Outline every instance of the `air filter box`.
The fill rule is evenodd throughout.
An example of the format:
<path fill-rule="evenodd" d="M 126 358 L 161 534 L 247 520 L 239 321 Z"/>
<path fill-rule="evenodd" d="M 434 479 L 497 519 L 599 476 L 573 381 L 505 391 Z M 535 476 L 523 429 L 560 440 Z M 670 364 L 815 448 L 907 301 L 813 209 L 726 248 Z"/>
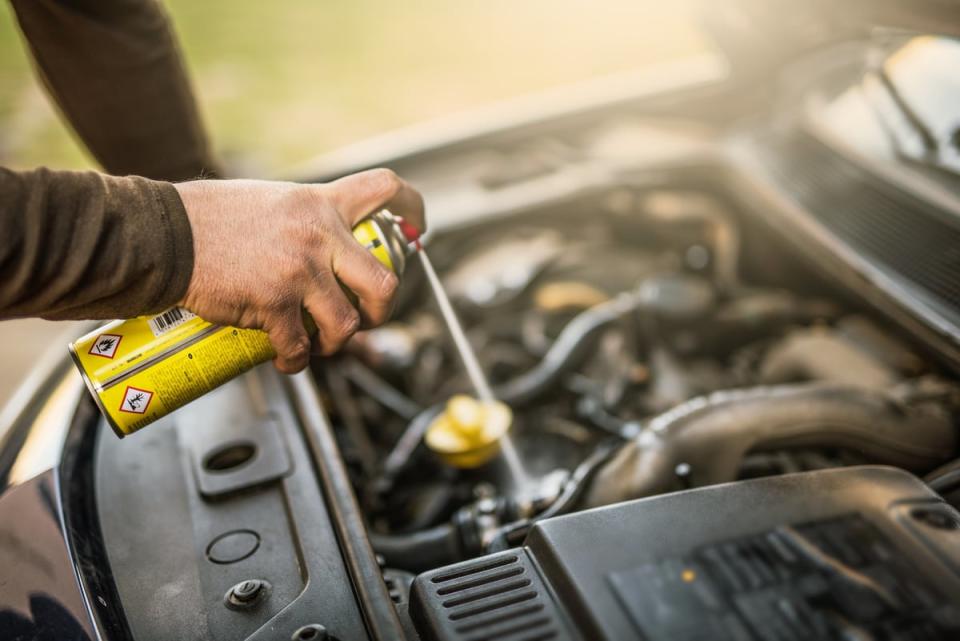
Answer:
<path fill-rule="evenodd" d="M 436 641 L 535 641 L 551 639 L 682 641 L 801 640 L 851 638 L 892 639 L 960 639 L 960 516 L 914 476 L 895 468 L 861 467 L 813 472 L 740 482 L 624 503 L 542 521 L 533 528 L 522 547 L 423 573 L 414 582 L 409 613 L 423 638 Z"/>

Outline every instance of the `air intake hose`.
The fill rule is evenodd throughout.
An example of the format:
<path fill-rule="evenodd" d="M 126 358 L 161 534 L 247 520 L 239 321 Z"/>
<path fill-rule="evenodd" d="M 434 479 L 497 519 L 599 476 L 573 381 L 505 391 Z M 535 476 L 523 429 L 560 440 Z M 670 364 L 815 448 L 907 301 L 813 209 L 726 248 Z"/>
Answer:
<path fill-rule="evenodd" d="M 636 438 L 625 445 L 597 474 L 585 497 L 586 506 L 597 506 L 681 489 L 675 469 L 681 464 L 689 465 L 686 486 L 704 486 L 736 480 L 741 461 L 748 452 L 806 447 L 838 448 L 858 452 L 873 463 L 893 465 L 922 473 L 952 457 L 957 445 L 954 421 L 941 398 L 936 403 L 924 399 L 931 382 L 920 379 L 883 391 L 820 383 L 768 386 L 719 392 L 689 400 L 649 420 Z"/>

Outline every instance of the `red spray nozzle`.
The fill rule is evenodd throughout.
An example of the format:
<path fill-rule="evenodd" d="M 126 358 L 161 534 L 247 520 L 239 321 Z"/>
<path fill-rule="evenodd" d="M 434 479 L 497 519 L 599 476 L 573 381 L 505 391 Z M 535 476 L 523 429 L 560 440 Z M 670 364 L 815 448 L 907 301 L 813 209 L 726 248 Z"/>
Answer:
<path fill-rule="evenodd" d="M 415 243 L 418 250 L 421 248 L 420 241 L 420 231 L 415 227 L 402 218 L 398 218 L 397 224 L 408 242 Z"/>

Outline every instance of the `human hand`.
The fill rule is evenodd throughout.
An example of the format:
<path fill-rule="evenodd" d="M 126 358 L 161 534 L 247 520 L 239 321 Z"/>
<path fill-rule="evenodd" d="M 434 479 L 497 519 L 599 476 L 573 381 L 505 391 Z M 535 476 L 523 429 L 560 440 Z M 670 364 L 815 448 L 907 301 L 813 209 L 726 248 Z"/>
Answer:
<path fill-rule="evenodd" d="M 399 279 L 354 239 L 351 228 L 368 215 L 385 207 L 423 231 L 425 226 L 422 199 L 418 192 L 388 169 L 376 169 L 355 174 L 327 184 L 310 184 L 249 180 L 201 181 L 175 184 L 185 207 L 193 234 L 194 268 L 188 289 L 180 304 L 209 322 L 265 330 L 277 354 L 273 364 L 282 372 L 293 373 L 302 370 L 309 361 L 310 340 L 302 322 L 304 308 L 317 324 L 320 352 L 328 356 L 339 349 L 359 328 L 378 326 L 388 318 Z M 340 282 L 356 295 L 357 307 L 347 299 Z"/>

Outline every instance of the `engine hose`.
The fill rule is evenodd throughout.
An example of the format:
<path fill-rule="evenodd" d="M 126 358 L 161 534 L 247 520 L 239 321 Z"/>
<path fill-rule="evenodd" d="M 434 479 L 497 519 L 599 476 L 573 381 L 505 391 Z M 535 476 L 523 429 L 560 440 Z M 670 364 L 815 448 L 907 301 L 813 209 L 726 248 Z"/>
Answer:
<path fill-rule="evenodd" d="M 531 521 L 539 521 L 566 513 L 571 510 L 588 486 L 591 479 L 616 450 L 620 440 L 609 440 L 599 445 L 590 456 L 577 466 L 558 497 L 551 505 L 542 512 L 534 517 Z"/>
<path fill-rule="evenodd" d="M 533 400 L 553 386 L 562 375 L 580 362 L 592 350 L 593 340 L 607 326 L 639 308 L 645 301 L 640 292 L 624 293 L 609 301 L 603 302 L 580 313 L 567 324 L 539 363 L 529 371 L 496 387 L 494 391 L 498 399 L 512 406 L 522 405 Z"/>
<path fill-rule="evenodd" d="M 463 558 L 458 532 L 452 524 L 445 524 L 428 529 L 408 534 L 383 534 L 370 532 L 369 536 L 371 545 L 376 553 L 383 557 L 386 567 L 398 568 L 414 572 L 420 572 L 455 562 Z"/>
<path fill-rule="evenodd" d="M 546 391 L 566 372 L 578 364 L 580 360 L 589 353 L 594 338 L 611 323 L 636 310 L 645 302 L 640 292 L 623 293 L 614 299 L 599 304 L 581 313 L 568 323 L 540 363 L 528 372 L 494 388 L 495 397 L 509 405 L 516 406 L 530 402 Z M 377 485 L 379 491 L 386 492 L 392 487 L 393 480 L 413 461 L 412 456 L 433 419 L 444 410 L 444 404 L 437 404 L 422 411 L 414 418 L 387 458 Z"/>
<path fill-rule="evenodd" d="M 382 378 L 358 359 L 354 358 L 347 358 L 344 363 L 344 375 L 365 393 L 375 399 L 382 405 L 406 420 L 411 420 L 423 410 L 421 406 Z"/>
<path fill-rule="evenodd" d="M 382 470 L 375 484 L 377 491 L 384 493 L 390 490 L 394 481 L 413 461 L 415 452 L 422 442 L 425 434 L 431 423 L 444 409 L 444 405 L 438 404 L 420 412 L 410 423 L 396 443 L 384 461 Z"/>
<path fill-rule="evenodd" d="M 689 466 L 685 486 L 704 486 L 735 480 L 742 460 L 748 452 L 799 447 L 823 447 L 847 449 L 861 453 L 868 461 L 923 472 L 950 458 L 958 445 L 953 418 L 940 404 L 910 399 L 914 385 L 909 382 L 885 391 L 822 383 L 770 386 L 719 392 L 689 400 L 649 420 L 636 438 L 626 444 L 598 471 L 584 499 L 587 506 L 598 506 L 681 489 L 675 469 L 682 463 Z"/>

